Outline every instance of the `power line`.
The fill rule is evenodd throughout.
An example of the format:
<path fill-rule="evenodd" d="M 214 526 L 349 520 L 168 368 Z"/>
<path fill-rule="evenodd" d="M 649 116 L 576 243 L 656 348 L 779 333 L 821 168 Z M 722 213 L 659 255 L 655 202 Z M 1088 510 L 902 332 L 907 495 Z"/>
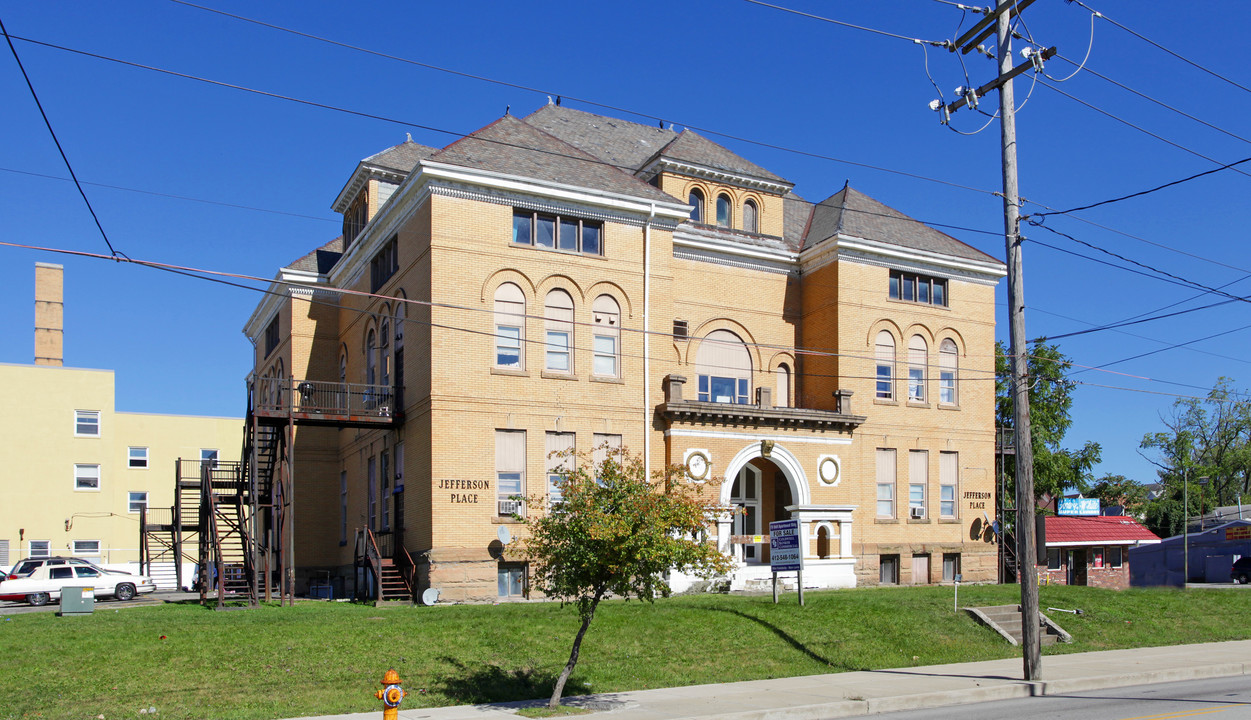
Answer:
<path fill-rule="evenodd" d="M 0 31 L 4 36 L 14 58 L 22 74 L 31 95 L 43 119 L 49 133 L 86 206 L 90 213 L 100 234 L 114 257 L 118 255 L 82 187 L 46 113 L 30 78 L 12 42 L 13 38 L 8 34 L 2 20 L 0 20 Z"/>
<path fill-rule="evenodd" d="M 1109 112 L 1045 82 L 1039 81 L 1043 86 L 1086 107 L 1164 143 L 1190 154 L 1218 165 L 1224 165 L 1221 161 L 1198 152 L 1146 129 L 1114 114 Z M 1248 173 L 1235 168 L 1235 172 L 1251 177 Z"/>
<path fill-rule="evenodd" d="M 1183 345 L 1180 348 L 1224 360 L 1246 364 L 1251 364 L 1251 359 L 1217 353 Z M 1093 327 L 1097 326 L 1097 323 L 1048 310 L 1032 305 L 1029 310 L 1036 312 Z M 1117 332 L 1126 336 L 1157 343 L 1169 346 L 1170 342 L 1148 336 L 1117 329 Z"/>
<path fill-rule="evenodd" d="M 1189 59 L 1172 50 L 1163 46 L 1099 12 L 1090 7 L 1079 0 L 1069 0 L 1079 6 L 1091 12 L 1098 17 L 1106 20 L 1124 31 L 1182 61 L 1197 69 L 1244 91 L 1251 93 L 1251 89 L 1196 62 Z"/>
<path fill-rule="evenodd" d="M 217 201 L 187 196 L 95 182 L 81 181 L 84 185 L 167 198 L 246 210 L 320 221 L 339 223 L 333 218 L 321 217 L 297 213 Z M 41 178 L 68 182 L 72 179 L 53 175 L 0 167 L 0 171 Z"/>
<path fill-rule="evenodd" d="M 868 32 L 895 39 L 899 39 L 914 43 L 924 43 L 938 47 L 946 47 L 945 42 L 923 40 L 916 38 L 858 25 L 781 6 L 757 0 L 743 0 L 746 2 L 807 18 L 840 26 Z"/>

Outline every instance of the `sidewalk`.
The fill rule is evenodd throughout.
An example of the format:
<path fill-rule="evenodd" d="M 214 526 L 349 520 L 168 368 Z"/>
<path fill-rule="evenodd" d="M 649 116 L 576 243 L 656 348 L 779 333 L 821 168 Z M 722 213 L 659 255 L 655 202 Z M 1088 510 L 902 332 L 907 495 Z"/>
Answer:
<path fill-rule="evenodd" d="M 1043 656 L 1042 681 L 1031 683 L 1020 680 L 1023 667 L 1021 658 L 970 663 L 821 675 L 594 695 L 565 698 L 564 703 L 610 713 L 612 720 L 817 720 L 1042 695 L 1077 692 L 1114 687 L 1214 677 L 1251 674 L 1251 640 L 1230 642 Z M 401 707 L 401 720 L 516 720 L 515 708 L 543 705 L 542 701 L 432 708 Z M 318 720 L 375 720 L 381 715 L 381 702 L 377 712 L 322 717 Z"/>

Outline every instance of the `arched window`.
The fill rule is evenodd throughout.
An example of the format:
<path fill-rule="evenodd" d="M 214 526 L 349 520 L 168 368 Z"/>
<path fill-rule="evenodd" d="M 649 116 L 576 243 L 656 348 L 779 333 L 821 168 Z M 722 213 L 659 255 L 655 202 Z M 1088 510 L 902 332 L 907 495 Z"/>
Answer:
<path fill-rule="evenodd" d="M 731 201 L 728 195 L 722 194 L 717 196 L 716 205 L 716 224 L 721 227 L 730 227 L 732 219 L 732 208 Z"/>
<path fill-rule="evenodd" d="M 600 295 L 595 300 L 593 306 L 593 374 L 598 376 L 619 377 L 620 337 L 620 312 L 618 302 L 610 295 Z"/>
<path fill-rule="evenodd" d="M 955 342 L 948 337 L 940 343 L 939 360 L 939 402 L 943 404 L 956 404 L 958 400 L 957 387 L 958 351 Z"/>
<path fill-rule="evenodd" d="M 831 553 L 830 548 L 830 528 L 823 524 L 817 527 L 816 548 L 816 553 L 819 558 L 825 558 L 830 557 Z"/>
<path fill-rule="evenodd" d="M 914 335 L 909 339 L 908 360 L 908 401 L 913 402 L 925 402 L 926 395 L 927 344 L 920 335 Z"/>
<path fill-rule="evenodd" d="M 371 329 L 367 332 L 365 346 L 365 381 L 367 385 L 375 385 L 377 380 L 376 354 L 377 348 L 377 338 L 375 330 Z"/>
<path fill-rule="evenodd" d="M 888 400 L 894 399 L 894 381 L 895 343 L 893 335 L 888 331 L 882 330 L 877 336 L 875 349 L 876 371 L 876 398 Z"/>
<path fill-rule="evenodd" d="M 521 350 L 524 339 L 525 315 L 525 296 L 519 287 L 512 283 L 503 283 L 496 289 L 494 301 L 495 343 L 495 367 L 524 369 L 524 355 Z"/>
<path fill-rule="evenodd" d="M 690 217 L 692 221 L 699 223 L 704 221 L 704 205 L 705 199 L 701 190 L 695 188 L 690 191 L 688 198 L 688 202 L 692 207 L 691 215 Z"/>
<path fill-rule="evenodd" d="M 747 404 L 749 388 L 752 376 L 752 366 L 750 354 L 746 346 L 735 333 L 724 330 L 717 330 L 708 334 L 700 344 L 696 356 L 696 368 L 698 379 L 698 401 Z"/>
<path fill-rule="evenodd" d="M 775 370 L 776 390 L 774 401 L 775 406 L 780 407 L 790 407 L 790 378 L 791 374 L 789 366 L 784 363 L 778 366 Z"/>
<path fill-rule="evenodd" d="M 572 299 L 568 293 L 563 290 L 556 289 L 548 292 L 545 303 L 545 321 L 546 343 L 545 370 L 573 374 L 572 354 L 574 327 L 574 307 Z"/>
<path fill-rule="evenodd" d="M 390 338 L 391 322 L 390 317 L 384 315 L 380 323 L 379 342 L 379 352 L 378 363 L 380 370 L 379 384 L 385 386 L 389 386 L 391 382 L 391 369 Z"/>
<path fill-rule="evenodd" d="M 758 210 L 757 206 L 753 200 L 748 199 L 744 202 L 742 222 L 742 229 L 747 232 L 758 233 Z"/>

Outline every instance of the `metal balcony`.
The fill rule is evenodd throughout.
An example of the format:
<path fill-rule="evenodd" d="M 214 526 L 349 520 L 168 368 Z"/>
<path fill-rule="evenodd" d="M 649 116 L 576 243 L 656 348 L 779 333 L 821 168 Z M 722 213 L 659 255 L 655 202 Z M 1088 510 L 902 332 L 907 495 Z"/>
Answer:
<path fill-rule="evenodd" d="M 401 420 L 396 403 L 396 389 L 391 386 L 304 380 L 292 378 L 252 378 L 253 413 L 262 420 L 281 421 L 294 420 L 303 424 L 312 424 L 346 426 L 372 426 L 397 424 Z"/>

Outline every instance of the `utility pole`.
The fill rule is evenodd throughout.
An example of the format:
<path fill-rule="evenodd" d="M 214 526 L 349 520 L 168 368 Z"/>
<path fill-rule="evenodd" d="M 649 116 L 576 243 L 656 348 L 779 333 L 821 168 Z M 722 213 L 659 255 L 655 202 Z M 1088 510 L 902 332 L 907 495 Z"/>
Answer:
<path fill-rule="evenodd" d="M 1026 681 L 1041 680 L 1041 665 L 1035 537 L 1035 510 L 1026 336 L 1024 325 L 1024 303 L 1020 224 L 1020 201 L 1018 189 L 1013 78 L 1031 68 L 1040 69 L 1041 63 L 1055 54 L 1055 47 L 1032 55 L 1018 67 L 1012 67 L 1011 18 L 1032 4 L 1033 0 L 998 0 L 997 6 L 955 42 L 951 50 L 968 54 L 994 32 L 997 39 L 998 78 L 977 89 L 962 89 L 960 99 L 946 106 L 939 103 L 935 109 L 942 109 L 944 124 L 951 113 L 966 105 L 975 106 L 978 98 L 995 89 L 999 90 L 1001 130 L 1004 221 L 1008 278 L 1009 322 L 1015 441 L 1016 499 L 1016 530 L 1018 574 L 1021 590 L 1023 676 Z"/>

